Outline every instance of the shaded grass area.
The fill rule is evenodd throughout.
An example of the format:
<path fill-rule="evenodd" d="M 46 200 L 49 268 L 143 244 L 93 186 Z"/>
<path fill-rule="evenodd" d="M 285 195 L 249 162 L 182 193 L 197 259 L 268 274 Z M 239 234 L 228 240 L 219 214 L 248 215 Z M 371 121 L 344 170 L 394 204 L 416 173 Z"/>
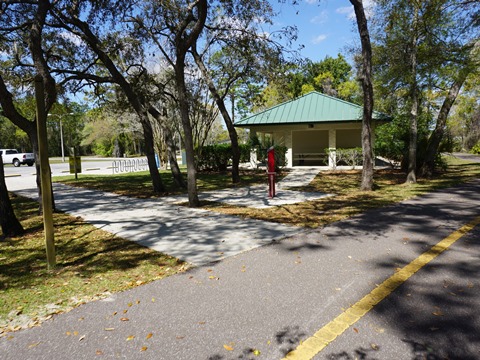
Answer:
<path fill-rule="evenodd" d="M 141 246 L 135 243 L 118 237 L 85 223 L 81 219 L 58 213 L 54 214 L 56 253 L 57 251 L 57 268 L 52 271 L 47 271 L 42 217 L 37 214 L 38 204 L 26 198 L 14 196 L 12 200 L 15 211 L 26 231 L 23 236 L 0 241 L 0 336 L 6 332 L 36 325 L 53 314 L 68 310 L 82 303 L 133 287 L 185 270 L 188 266 L 172 256 L 165 255 Z"/>
<path fill-rule="evenodd" d="M 450 187 L 469 180 L 480 177 L 480 163 L 473 163 L 448 156 L 448 166 L 446 170 L 439 174 L 433 179 L 419 179 L 417 184 L 405 184 L 405 173 L 399 170 L 388 169 L 375 171 L 375 191 L 367 192 L 359 190 L 361 182 L 361 170 L 343 171 L 331 171 L 319 173 L 309 186 L 298 188 L 294 190 L 328 193 L 336 196 L 297 204 L 280 206 L 264 209 L 258 209 L 242 207 L 235 207 L 227 204 L 205 203 L 204 208 L 221 213 L 288 224 L 305 227 L 314 228 L 326 225 L 333 222 L 341 220 L 370 209 L 382 207 L 442 188 Z"/>
<path fill-rule="evenodd" d="M 181 194 L 186 193 L 186 189 L 178 188 L 173 182 L 170 171 L 160 171 L 161 179 L 167 190 L 167 192 L 160 194 L 153 193 L 151 179 L 148 171 L 113 175 L 87 175 L 79 174 L 77 181 L 72 175 L 52 178 L 56 182 L 60 182 L 72 186 L 84 187 L 97 190 L 118 193 L 116 194 L 140 198 L 147 198 Z M 222 189 L 237 186 L 232 184 L 230 173 L 199 173 L 197 179 L 198 191 L 208 191 Z M 240 173 L 241 177 L 241 183 L 239 186 L 245 186 L 257 184 L 266 183 L 266 178 L 265 171 L 259 170 L 253 171 L 243 171 Z M 183 174 L 185 179 L 187 174 Z"/>

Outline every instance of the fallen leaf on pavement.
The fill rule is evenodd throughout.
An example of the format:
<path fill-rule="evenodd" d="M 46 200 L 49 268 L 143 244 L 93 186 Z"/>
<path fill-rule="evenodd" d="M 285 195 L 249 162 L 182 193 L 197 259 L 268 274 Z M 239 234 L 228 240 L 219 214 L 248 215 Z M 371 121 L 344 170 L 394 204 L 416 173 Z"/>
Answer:
<path fill-rule="evenodd" d="M 129 321 L 129 318 L 123 317 L 119 319 L 121 320 L 119 321 Z"/>
<path fill-rule="evenodd" d="M 153 335 L 154 334 L 150 333 L 146 336 L 146 339 L 150 339 Z"/>
<path fill-rule="evenodd" d="M 146 351 L 148 348 L 149 347 L 144 346 L 139 350 L 142 352 Z"/>
<path fill-rule="evenodd" d="M 234 350 L 233 347 L 230 346 L 225 344 L 226 345 L 223 345 L 226 350 L 229 351 L 233 351 Z"/>
<path fill-rule="evenodd" d="M 131 335 L 127 337 L 126 341 L 130 341 L 134 339 L 136 337 L 133 335 Z"/>

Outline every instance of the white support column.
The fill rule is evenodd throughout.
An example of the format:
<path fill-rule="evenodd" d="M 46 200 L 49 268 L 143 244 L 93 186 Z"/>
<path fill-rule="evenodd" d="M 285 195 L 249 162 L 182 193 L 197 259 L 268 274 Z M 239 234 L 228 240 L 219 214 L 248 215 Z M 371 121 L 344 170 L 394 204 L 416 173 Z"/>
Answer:
<path fill-rule="evenodd" d="M 328 165 L 331 169 L 335 169 L 336 167 L 336 130 L 334 129 L 329 129 L 329 152 Z"/>
<path fill-rule="evenodd" d="M 255 169 L 257 168 L 257 151 L 255 148 L 250 150 L 250 166 Z M 250 139 L 257 137 L 257 133 L 254 129 L 250 129 Z"/>
<path fill-rule="evenodd" d="M 287 161 L 286 167 L 288 168 L 292 168 L 293 166 L 293 152 L 292 135 L 292 131 L 287 131 L 285 134 L 285 146 L 287 147 L 286 158 L 286 163 Z"/>

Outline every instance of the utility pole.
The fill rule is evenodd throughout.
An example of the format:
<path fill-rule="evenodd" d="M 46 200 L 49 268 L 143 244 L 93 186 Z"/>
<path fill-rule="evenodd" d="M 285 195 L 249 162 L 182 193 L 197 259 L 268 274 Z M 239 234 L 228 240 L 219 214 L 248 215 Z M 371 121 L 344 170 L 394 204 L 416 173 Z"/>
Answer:
<path fill-rule="evenodd" d="M 54 238 L 52 189 L 50 167 L 48 157 L 47 139 L 46 120 L 47 116 L 44 103 L 45 99 L 44 93 L 43 78 L 39 75 L 35 75 L 35 82 L 36 113 L 37 127 L 37 133 L 39 148 L 40 171 L 43 215 L 45 238 L 47 262 L 49 270 L 54 268 L 56 264 Z"/>

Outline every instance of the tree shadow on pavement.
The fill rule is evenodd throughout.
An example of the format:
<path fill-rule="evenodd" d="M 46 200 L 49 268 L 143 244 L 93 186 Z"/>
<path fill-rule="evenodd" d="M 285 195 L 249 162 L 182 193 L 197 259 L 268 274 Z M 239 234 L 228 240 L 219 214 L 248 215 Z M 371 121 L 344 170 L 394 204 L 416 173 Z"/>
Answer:
<path fill-rule="evenodd" d="M 391 295 L 373 309 L 372 314 L 381 318 L 390 317 L 390 324 L 395 324 L 395 329 L 400 335 L 402 342 L 410 346 L 412 359 L 453 359 L 472 360 L 480 358 L 480 321 L 477 315 L 480 308 L 480 299 L 478 295 L 480 267 L 479 257 L 480 247 L 480 229 L 478 226 L 457 242 L 453 248 L 442 254 L 433 262 L 427 265 L 400 287 Z M 389 262 L 396 260 L 392 258 L 376 265 L 380 267 L 389 266 Z M 422 244 L 418 241 L 417 246 L 422 249 Z"/>

